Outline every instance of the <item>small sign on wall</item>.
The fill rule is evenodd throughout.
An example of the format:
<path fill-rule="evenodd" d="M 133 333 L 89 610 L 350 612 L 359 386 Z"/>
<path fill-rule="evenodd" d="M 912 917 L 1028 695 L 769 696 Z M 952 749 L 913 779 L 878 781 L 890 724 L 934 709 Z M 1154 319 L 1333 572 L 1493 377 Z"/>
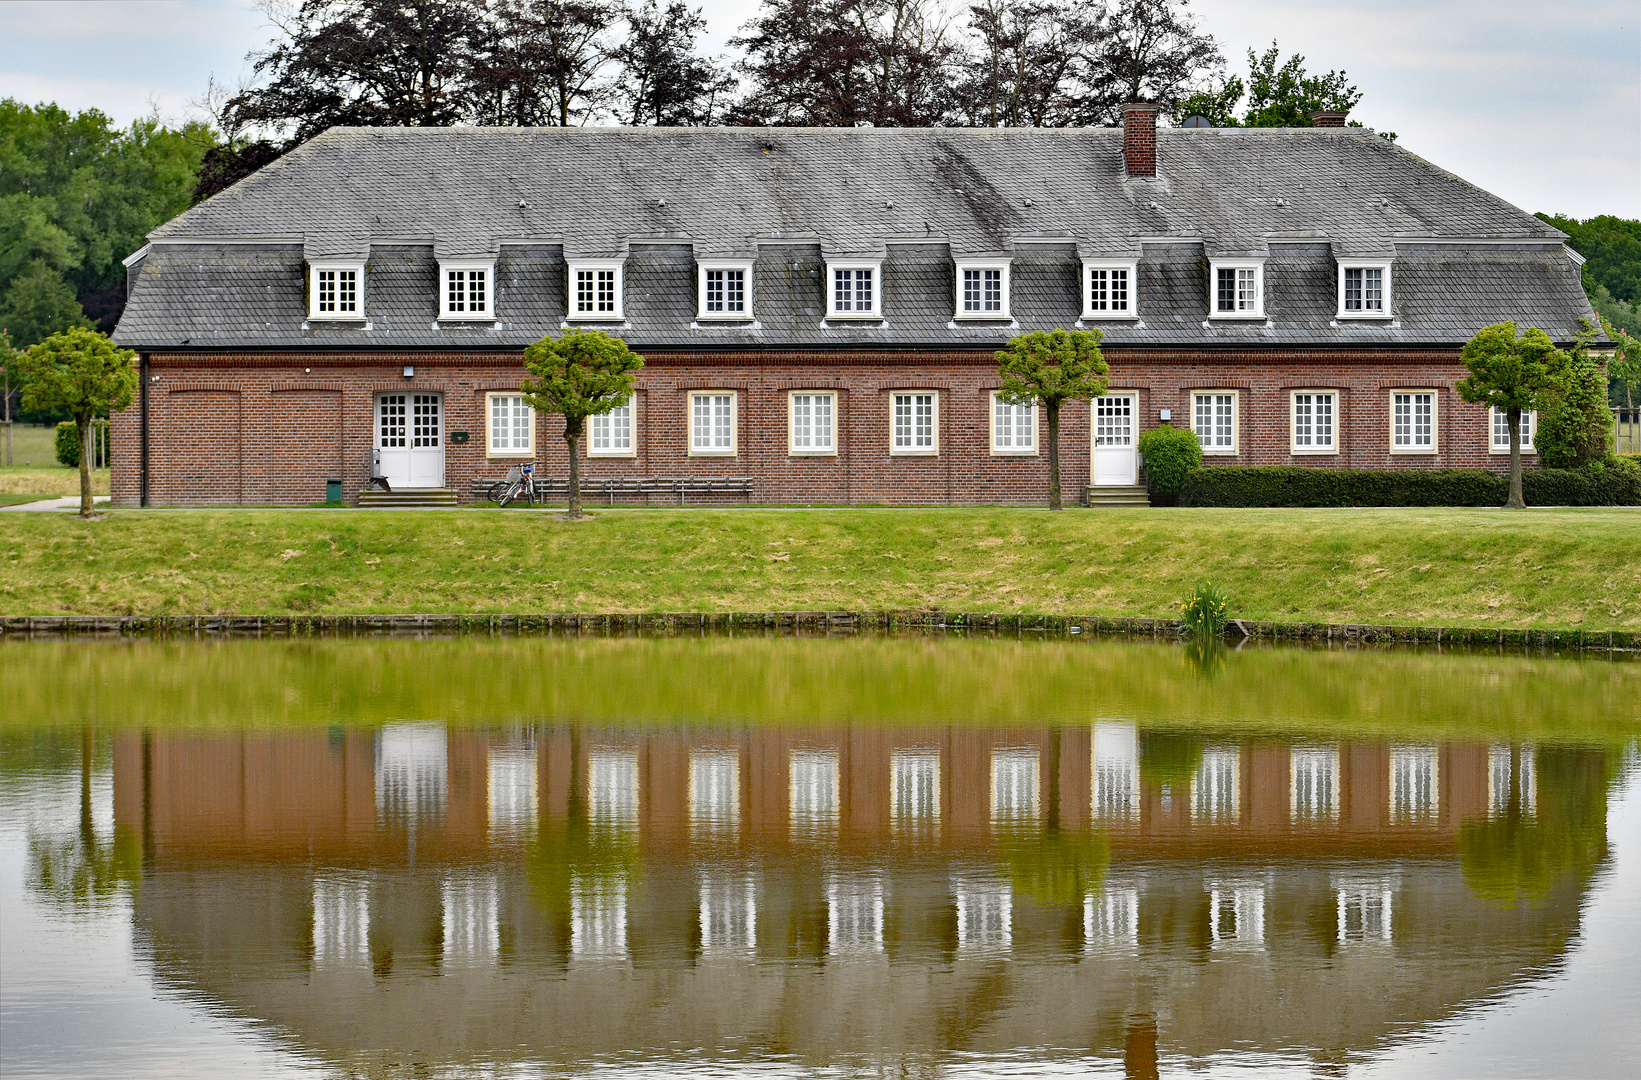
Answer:
<path fill-rule="evenodd" d="M 467 442 L 469 438 L 469 433 L 465 431 L 452 431 L 449 436 L 449 441 L 453 444 L 463 444 Z"/>

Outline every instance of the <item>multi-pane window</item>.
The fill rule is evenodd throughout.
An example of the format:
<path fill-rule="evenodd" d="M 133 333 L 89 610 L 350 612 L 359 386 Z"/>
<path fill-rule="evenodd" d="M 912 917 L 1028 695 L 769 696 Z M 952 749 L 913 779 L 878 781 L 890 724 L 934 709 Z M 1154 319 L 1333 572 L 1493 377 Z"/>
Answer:
<path fill-rule="evenodd" d="M 902 832 L 914 832 L 931 828 L 940 820 L 940 758 L 937 749 L 907 749 L 891 751 L 891 818 L 896 830 Z"/>
<path fill-rule="evenodd" d="M 498 881 L 492 876 L 480 876 L 475 878 L 447 880 L 442 887 L 443 911 L 443 961 L 448 964 L 474 964 L 494 962 L 499 952 Z"/>
<path fill-rule="evenodd" d="M 534 413 L 521 395 L 492 394 L 489 399 L 489 431 L 488 452 L 493 455 L 529 454 L 533 448 Z"/>
<path fill-rule="evenodd" d="M 486 268 L 446 269 L 445 309 L 443 315 L 453 317 L 489 315 L 490 310 L 488 284 L 490 271 Z"/>
<path fill-rule="evenodd" d="M 1210 887 L 1210 935 L 1212 948 L 1220 949 L 1261 949 L 1264 943 L 1265 903 L 1265 887 L 1256 883 L 1240 884 L 1215 884 Z"/>
<path fill-rule="evenodd" d="M 436 394 L 412 394 L 411 435 L 411 447 L 424 448 L 437 447 L 441 444 L 442 430 L 441 415 L 442 397 Z"/>
<path fill-rule="evenodd" d="M 1534 748 L 1530 745 L 1513 747 L 1506 745 L 1489 748 L 1489 813 L 1495 817 L 1507 817 L 1514 813 L 1529 816 L 1536 812 L 1536 776 Z"/>
<path fill-rule="evenodd" d="M 1434 392 L 1393 392 L 1392 397 L 1392 450 L 1402 452 L 1434 451 L 1435 446 L 1435 429 Z"/>
<path fill-rule="evenodd" d="M 835 395 L 831 393 L 795 392 L 790 395 L 790 452 L 795 453 L 832 453 L 835 449 Z"/>
<path fill-rule="evenodd" d="M 702 871 L 699 876 L 699 923 L 702 954 L 709 956 L 747 956 L 754 952 L 756 941 L 756 883 L 751 875 L 724 871 Z"/>
<path fill-rule="evenodd" d="M 1291 753 L 1290 811 L 1292 819 L 1298 822 L 1320 822 L 1334 819 L 1338 816 L 1339 793 L 1339 756 L 1335 749 L 1299 749 Z"/>
<path fill-rule="evenodd" d="M 1439 807 L 1438 769 L 1438 753 L 1435 747 L 1398 747 L 1392 749 L 1390 769 L 1390 808 L 1392 821 L 1414 821 L 1434 817 Z"/>
<path fill-rule="evenodd" d="M 1094 819 L 1137 821 L 1139 816 L 1139 785 L 1137 732 L 1133 725 L 1105 722 L 1095 724 L 1092 742 L 1092 775 L 1091 808 Z"/>
<path fill-rule="evenodd" d="M 1387 313 L 1387 290 L 1388 270 L 1381 266 L 1345 266 L 1341 270 L 1340 314 L 1346 316 L 1381 316 Z"/>
<path fill-rule="evenodd" d="M 1087 268 L 1087 287 L 1085 316 L 1097 317 L 1117 315 L 1126 316 L 1132 313 L 1131 291 L 1132 269 L 1125 267 L 1092 267 Z"/>
<path fill-rule="evenodd" d="M 620 317 L 619 268 L 612 267 L 578 269 L 574 270 L 573 314 L 581 316 L 603 316 L 613 318 Z"/>
<path fill-rule="evenodd" d="M 406 446 L 408 435 L 407 410 L 408 396 L 401 394 L 381 395 L 379 400 L 378 409 L 379 431 L 378 446 L 384 449 L 402 448 Z"/>
<path fill-rule="evenodd" d="M 702 271 L 702 285 L 701 314 L 708 316 L 727 316 L 744 315 L 747 311 L 747 271 L 742 268 L 707 268 Z"/>
<path fill-rule="evenodd" d="M 571 957 L 578 961 L 602 963 L 625 960 L 628 955 L 627 883 L 622 877 L 577 874 L 572 876 L 570 892 L 571 908 Z"/>
<path fill-rule="evenodd" d="M 493 747 L 489 752 L 487 784 L 489 819 L 492 830 L 503 832 L 527 829 L 537 821 L 536 752 L 527 742 L 523 745 Z"/>
<path fill-rule="evenodd" d="M 1038 813 L 1039 755 L 1035 748 L 995 750 L 992 755 L 992 814 L 994 822 L 1003 823 L 1021 822 L 1035 819 Z"/>
<path fill-rule="evenodd" d="M 599 832 L 629 832 L 637 827 L 639 803 L 639 768 L 637 752 L 626 748 L 593 748 L 587 754 L 588 794 L 588 819 L 590 827 Z"/>
<path fill-rule="evenodd" d="M 1508 453 L 1510 448 L 1510 436 L 1507 410 L 1492 408 L 1491 413 L 1491 451 L 1495 453 Z M 1523 410 L 1519 416 L 1518 426 L 1521 452 L 1526 453 L 1534 452 L 1533 437 L 1536 427 L 1536 414 L 1530 410 Z"/>
<path fill-rule="evenodd" d="M 1384 881 L 1342 884 L 1337 890 L 1337 939 L 1341 945 L 1389 942 L 1392 938 L 1392 887 Z"/>
<path fill-rule="evenodd" d="M 1086 951 L 1095 952 L 1115 950 L 1130 951 L 1137 947 L 1138 891 L 1131 887 L 1115 888 L 1108 885 L 1101 892 L 1088 895 L 1085 899 L 1084 922 L 1084 943 Z"/>
<path fill-rule="evenodd" d="M 1229 392 L 1211 392 L 1193 394 L 1193 428 L 1204 453 L 1235 453 L 1236 447 L 1235 415 L 1236 407 L 1236 394 Z"/>
<path fill-rule="evenodd" d="M 398 823 L 442 815 L 446 802 L 448 775 L 448 753 L 447 732 L 442 726 L 416 723 L 391 723 L 380 728 L 376 745 L 375 778 L 376 807 L 379 818 Z"/>
<path fill-rule="evenodd" d="M 359 292 L 360 270 L 356 268 L 334 268 L 316 267 L 313 272 L 313 289 L 311 315 L 322 317 L 356 316 L 360 313 Z"/>
<path fill-rule="evenodd" d="M 876 315 L 875 268 L 869 267 L 834 268 L 832 272 L 832 303 L 831 314 L 854 315 Z"/>
<path fill-rule="evenodd" d="M 739 754 L 733 749 L 692 751 L 690 755 L 689 795 L 691 829 L 701 836 L 728 836 L 738 828 L 740 807 Z"/>
<path fill-rule="evenodd" d="M 633 432 L 634 398 L 630 396 L 624 404 L 607 413 L 589 417 L 589 454 L 593 456 L 626 456 L 633 453 Z"/>
<path fill-rule="evenodd" d="M 991 268 L 987 267 L 977 268 L 959 267 L 960 295 L 959 314 L 970 316 L 992 316 L 1000 318 L 1007 317 L 1005 282 L 1005 271 L 1002 267 Z"/>
<path fill-rule="evenodd" d="M 883 950 L 884 889 L 882 879 L 875 874 L 838 874 L 828 875 L 826 883 L 829 952 L 837 957 L 863 957 L 881 954 Z"/>
<path fill-rule="evenodd" d="M 789 762 L 789 807 L 791 828 L 794 836 L 815 836 L 835 832 L 839 821 L 839 763 L 837 750 L 793 750 Z"/>
<path fill-rule="evenodd" d="M 1258 315 L 1262 310 L 1258 267 L 1222 267 L 1216 267 L 1215 281 L 1214 313 L 1218 315 Z"/>
<path fill-rule="evenodd" d="M 980 879 L 955 882 L 953 890 L 957 916 L 958 948 L 964 952 L 987 951 L 1008 951 L 1012 941 L 1012 895 L 1008 882 L 995 879 Z"/>
<path fill-rule="evenodd" d="M 369 927 L 370 922 L 369 883 L 363 879 L 317 876 L 313 882 L 312 914 L 313 964 L 316 969 L 340 969 L 368 967 L 370 962 Z"/>
<path fill-rule="evenodd" d="M 1336 449 L 1335 432 L 1336 394 L 1329 392 L 1306 392 L 1294 392 L 1292 399 L 1292 447 L 1295 452 L 1330 452 Z"/>
<path fill-rule="evenodd" d="M 691 452 L 695 454 L 710 454 L 731 455 L 735 450 L 735 409 L 736 397 L 735 393 L 703 392 L 690 394 Z"/>
<path fill-rule="evenodd" d="M 892 399 L 892 451 L 896 453 L 933 453 L 936 449 L 936 394 L 930 393 L 896 393 Z"/>
<path fill-rule="evenodd" d="M 1192 818 L 1206 822 L 1229 822 L 1237 820 L 1240 810 L 1239 788 L 1240 772 L 1240 761 L 1236 750 L 1206 750 L 1192 782 L 1191 799 Z"/>
<path fill-rule="evenodd" d="M 995 391 L 992 396 L 992 449 L 995 454 L 1031 454 L 1036 452 L 1036 404 L 1015 404 L 1006 402 Z"/>

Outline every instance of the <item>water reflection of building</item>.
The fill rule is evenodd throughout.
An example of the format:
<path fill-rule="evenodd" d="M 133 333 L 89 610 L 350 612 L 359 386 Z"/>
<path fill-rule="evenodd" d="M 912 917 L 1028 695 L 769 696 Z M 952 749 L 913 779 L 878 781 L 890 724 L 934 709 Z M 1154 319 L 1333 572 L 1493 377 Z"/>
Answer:
<path fill-rule="evenodd" d="M 1195 1054 L 1237 1045 L 1360 1049 L 1406 1025 L 1435 1018 L 1554 960 L 1576 927 L 1579 880 L 1561 881 L 1537 904 L 1499 908 L 1468 889 L 1457 853 L 1466 824 L 1539 812 L 1537 757 L 1525 746 L 1191 742 L 1155 768 L 1140 732 L 1108 722 L 1085 729 L 758 729 L 748 732 L 564 728 L 512 734 L 407 726 L 371 731 L 121 734 L 115 750 L 116 819 L 143 840 L 152 887 L 140 891 L 136 916 L 172 973 L 251 1015 L 287 1026 L 314 1050 L 346 1056 L 387 1044 L 442 1055 L 533 1053 L 578 1056 L 632 1047 L 705 1046 L 776 1028 L 805 1053 L 822 1053 L 845 1031 L 868 1031 L 887 1048 L 1119 1045 L 1133 1014 L 1162 1015 L 1164 1044 Z M 1111 858 L 1070 901 L 1036 887 L 1066 860 L 1041 837 L 1103 837 Z"/>

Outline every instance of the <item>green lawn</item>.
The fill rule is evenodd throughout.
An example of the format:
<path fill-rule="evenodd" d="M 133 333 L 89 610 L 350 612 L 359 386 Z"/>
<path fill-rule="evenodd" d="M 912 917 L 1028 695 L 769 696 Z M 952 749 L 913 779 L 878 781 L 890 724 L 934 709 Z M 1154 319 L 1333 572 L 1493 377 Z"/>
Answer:
<path fill-rule="evenodd" d="M 79 495 L 79 475 L 77 470 L 60 465 L 55 460 L 55 428 L 17 424 L 13 431 L 13 466 L 0 465 L 0 506 L 37 499 Z M 92 473 L 93 490 L 96 495 L 109 495 L 110 473 L 105 469 Z M 30 499 L 7 498 L 15 495 L 29 495 Z M 3 442 L 0 442 L 0 455 L 3 455 Z"/>
<path fill-rule="evenodd" d="M 1254 619 L 1603 630 L 1641 627 L 1641 512 L 1623 509 L 1168 510 L 856 509 L 812 510 L 614 510 L 577 525 L 542 512 L 127 511 L 89 524 L 69 515 L 0 514 L 0 614 L 258 614 L 400 612 L 594 612 L 943 609 L 953 611 L 1169 616 L 1194 581 L 1210 578 L 1230 592 L 1234 616 Z"/>

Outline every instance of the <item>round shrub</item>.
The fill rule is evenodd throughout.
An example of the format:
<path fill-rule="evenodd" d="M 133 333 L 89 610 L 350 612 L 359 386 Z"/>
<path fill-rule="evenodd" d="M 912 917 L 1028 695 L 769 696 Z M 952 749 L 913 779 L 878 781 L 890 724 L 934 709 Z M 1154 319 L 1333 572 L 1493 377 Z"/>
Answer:
<path fill-rule="evenodd" d="M 1192 433 L 1165 424 L 1146 432 L 1139 438 L 1138 449 L 1144 457 L 1147 476 L 1152 487 L 1158 494 L 1175 495 L 1180 491 L 1187 475 L 1201 466 L 1203 456 L 1197 437 Z"/>
<path fill-rule="evenodd" d="M 55 455 L 58 462 L 66 467 L 78 467 L 80 461 L 81 447 L 77 426 L 73 421 L 65 421 L 57 424 L 55 436 Z"/>

